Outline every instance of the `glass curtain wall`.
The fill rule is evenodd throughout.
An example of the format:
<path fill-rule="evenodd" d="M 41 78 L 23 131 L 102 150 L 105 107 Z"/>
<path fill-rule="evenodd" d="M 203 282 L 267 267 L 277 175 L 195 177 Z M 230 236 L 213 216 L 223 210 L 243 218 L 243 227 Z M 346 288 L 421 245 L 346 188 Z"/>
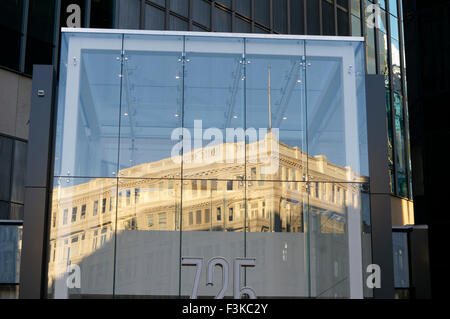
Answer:
<path fill-rule="evenodd" d="M 407 92 L 406 81 L 406 63 L 404 54 L 402 0 L 352 0 L 351 20 L 352 24 L 352 35 L 357 36 L 364 34 L 366 41 L 367 74 L 381 74 L 385 76 L 387 125 L 388 130 L 387 135 L 389 153 L 388 155 L 391 193 L 401 197 L 412 199 L 411 163 L 410 158 Z"/>
<path fill-rule="evenodd" d="M 338 40 L 322 41 L 270 38 L 171 34 L 69 33 L 63 33 L 62 44 L 53 197 L 50 221 L 48 277 L 48 298 L 133 298 L 238 298 L 279 297 L 360 298 L 372 295 L 365 287 L 366 267 L 370 260 L 370 214 L 368 202 L 368 171 L 364 84 L 364 42 Z"/>

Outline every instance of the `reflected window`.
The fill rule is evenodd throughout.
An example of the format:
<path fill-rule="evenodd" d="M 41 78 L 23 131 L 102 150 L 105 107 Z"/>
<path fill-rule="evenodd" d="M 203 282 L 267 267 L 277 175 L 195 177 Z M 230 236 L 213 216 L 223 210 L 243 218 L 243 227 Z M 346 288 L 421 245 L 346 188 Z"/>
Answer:
<path fill-rule="evenodd" d="M 190 213 L 189 211 L 189 225 L 193 225 L 194 221 L 194 218 L 192 210 Z"/>
<path fill-rule="evenodd" d="M 98 200 L 95 200 L 93 204 L 93 216 L 97 216 L 98 212 Z"/>
<path fill-rule="evenodd" d="M 221 221 L 222 217 L 221 212 L 221 207 L 217 207 L 216 210 L 216 217 L 217 221 Z"/>
<path fill-rule="evenodd" d="M 72 210 L 72 216 L 71 220 L 72 224 L 74 222 L 76 222 L 77 216 L 77 208 L 79 207 L 73 207 Z"/>
<path fill-rule="evenodd" d="M 210 209 L 205 209 L 204 214 L 204 223 L 209 223 L 210 221 Z"/>
<path fill-rule="evenodd" d="M 83 204 L 81 208 L 81 212 L 80 219 L 84 219 L 86 216 L 86 204 Z"/>
<path fill-rule="evenodd" d="M 202 222 L 202 212 L 201 210 L 197 210 L 196 213 L 196 224 L 201 224 Z"/>
<path fill-rule="evenodd" d="M 64 209 L 63 214 L 63 225 L 66 225 L 68 221 L 68 209 Z"/>

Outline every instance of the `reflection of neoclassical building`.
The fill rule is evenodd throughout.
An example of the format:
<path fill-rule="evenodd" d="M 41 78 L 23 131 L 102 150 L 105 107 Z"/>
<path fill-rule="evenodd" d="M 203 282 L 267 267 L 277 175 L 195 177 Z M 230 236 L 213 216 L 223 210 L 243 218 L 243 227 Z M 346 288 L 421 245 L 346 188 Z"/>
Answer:
<path fill-rule="evenodd" d="M 68 264 L 78 264 L 86 257 L 97 251 L 113 238 L 116 225 L 118 234 L 126 230 L 153 231 L 180 231 L 271 232 L 290 232 L 305 233 L 308 228 L 305 211 L 309 210 L 311 231 L 326 234 L 345 234 L 347 207 L 360 207 L 360 187 L 346 181 L 352 179 L 359 184 L 366 181 L 368 177 L 357 175 L 350 167 L 341 167 L 328 162 L 325 156 L 308 156 L 297 147 L 290 147 L 283 143 L 271 143 L 270 132 L 264 139 L 247 145 L 245 155 L 242 143 L 228 143 L 191 151 L 192 158 L 188 161 L 186 153 L 183 165 L 183 179 L 179 178 L 181 165 L 173 158 L 138 165 L 119 171 L 119 178 L 97 178 L 74 184 L 74 180 L 70 178 L 60 178 L 53 191 L 50 237 L 49 274 L 49 284 L 66 272 Z M 233 152 L 234 161 L 227 164 L 226 153 Z M 279 167 L 268 174 L 263 170 L 274 164 Z M 197 163 L 194 159 L 202 154 L 204 163 Z M 219 155 L 213 162 L 210 157 Z"/>

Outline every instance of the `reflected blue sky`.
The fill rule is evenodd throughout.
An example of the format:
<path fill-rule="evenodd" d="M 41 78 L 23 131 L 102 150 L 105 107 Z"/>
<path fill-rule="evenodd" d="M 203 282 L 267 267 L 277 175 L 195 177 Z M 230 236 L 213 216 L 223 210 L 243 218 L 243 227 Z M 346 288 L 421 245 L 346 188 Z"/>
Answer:
<path fill-rule="evenodd" d="M 313 47 L 315 42 L 297 40 L 222 38 L 187 37 L 185 42 L 180 36 L 158 36 L 126 35 L 122 44 L 124 52 L 123 61 L 119 50 L 107 49 L 108 43 L 123 41 L 117 37 L 105 42 L 105 49 L 82 48 L 79 67 L 79 102 L 68 101 L 59 107 L 60 112 L 76 107 L 78 115 L 75 123 L 70 123 L 64 116 L 58 116 L 58 126 L 63 128 L 60 139 L 71 135 L 76 144 L 72 151 L 65 151 L 65 146 L 57 142 L 57 157 L 75 157 L 72 167 L 55 166 L 55 176 L 66 176 L 69 170 L 71 176 L 102 177 L 114 177 L 120 169 L 170 158 L 173 146 L 180 141 L 171 139 L 171 132 L 178 127 L 193 128 L 194 120 L 202 120 L 203 130 L 213 127 L 221 129 L 225 138 L 225 128 L 269 128 L 269 67 L 271 71 L 271 106 L 270 117 L 273 128 L 280 128 L 279 141 L 292 148 L 297 147 L 311 156 L 325 155 L 328 161 L 341 167 L 349 165 L 349 158 L 360 157 L 358 172 L 368 176 L 366 143 L 357 148 L 361 154 L 349 154 L 345 144 L 354 139 L 348 137 L 349 113 L 344 102 L 343 84 L 345 72 L 341 57 L 314 55 L 308 53 L 308 45 Z M 358 121 L 355 126 L 361 131 L 351 133 L 357 136 L 366 136 L 365 123 L 365 100 L 355 96 L 357 101 Z M 364 62 L 359 53 L 363 43 L 349 43 L 353 50 L 350 54 L 356 57 L 355 69 L 363 70 Z M 325 47 L 329 52 L 349 44 L 331 40 Z M 359 96 L 361 77 L 354 77 Z M 181 166 L 171 168 L 181 171 Z M 105 35 L 89 35 L 101 38 Z M 306 61 L 302 60 L 306 50 Z M 204 140 L 203 147 L 210 141 Z"/>

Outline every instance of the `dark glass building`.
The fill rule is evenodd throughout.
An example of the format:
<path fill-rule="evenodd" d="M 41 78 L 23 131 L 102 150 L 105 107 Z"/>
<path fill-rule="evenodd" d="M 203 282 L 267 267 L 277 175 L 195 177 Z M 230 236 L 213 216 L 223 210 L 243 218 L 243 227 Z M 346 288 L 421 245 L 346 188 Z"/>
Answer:
<path fill-rule="evenodd" d="M 408 113 L 402 3 L 398 0 L 381 1 L 355 0 L 239 0 L 219 1 L 197 0 L 162 0 L 158 1 L 130 0 L 8 0 L 1 3 L 1 31 L 8 44 L 2 52 L 0 60 L 2 94 L 9 97 L 6 116 L 0 120 L 0 133 L 2 153 L 7 154 L 2 160 L 0 211 L 0 229 L 4 229 L 7 248 L 3 250 L 8 261 L 15 256 L 15 263 L 8 262 L 6 279 L 0 280 L 0 289 L 8 295 L 17 295 L 19 280 L 19 262 L 23 214 L 26 156 L 29 120 L 29 105 L 33 64 L 52 64 L 61 73 L 59 52 L 65 52 L 60 27 L 96 28 L 105 29 L 193 31 L 203 32 L 305 35 L 312 36 L 364 36 L 364 73 L 384 76 L 384 99 L 386 107 L 386 136 L 389 189 L 383 190 L 389 212 L 388 229 L 394 228 L 393 247 L 395 283 L 399 295 L 407 295 L 414 284 L 409 269 L 404 267 L 404 255 L 399 258 L 399 251 L 408 251 L 409 228 L 405 230 L 405 226 L 414 224 L 408 121 Z M 76 219 L 84 210 L 81 204 L 76 210 L 69 213 Z M 200 188 L 209 189 L 213 187 L 198 181 Z M 99 202 L 97 209 L 102 209 L 110 204 Z M 58 154 L 54 165 L 58 165 Z M 100 228 L 98 238 L 102 237 Z M 409 278 L 403 281 L 397 278 Z M 123 196 L 128 197 L 126 191 Z"/>

